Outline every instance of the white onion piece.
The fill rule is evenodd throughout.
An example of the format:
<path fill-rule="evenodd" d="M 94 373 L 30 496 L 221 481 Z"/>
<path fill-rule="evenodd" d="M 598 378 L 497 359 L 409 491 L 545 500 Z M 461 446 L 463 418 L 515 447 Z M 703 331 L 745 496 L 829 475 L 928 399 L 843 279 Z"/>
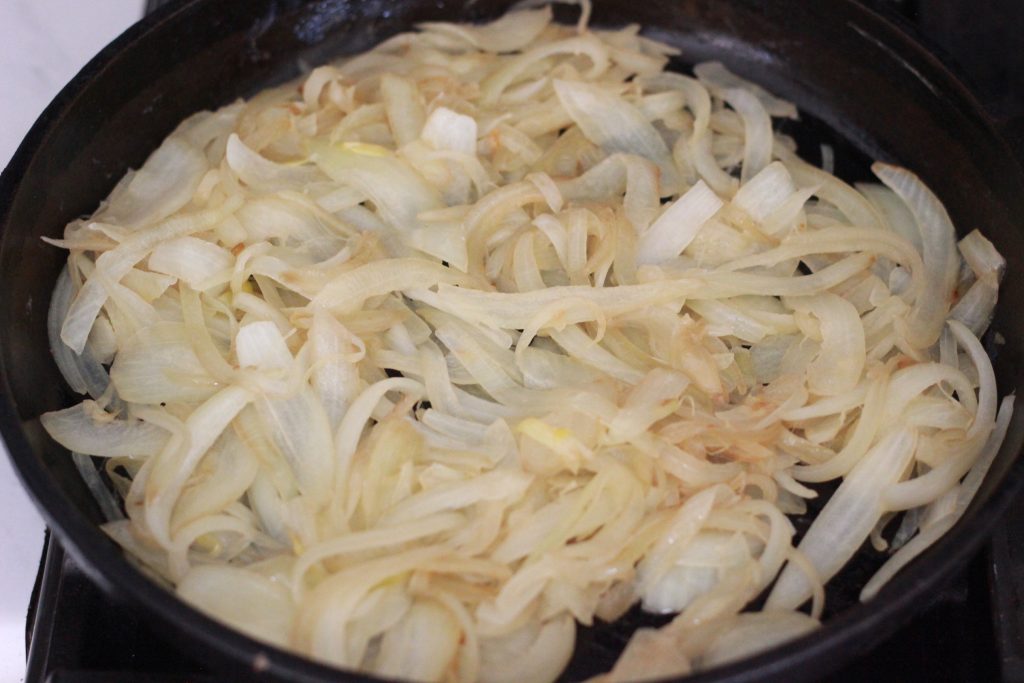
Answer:
<path fill-rule="evenodd" d="M 198 466 L 192 484 L 184 490 L 176 505 L 172 518 L 171 526 L 177 533 L 184 527 L 205 517 L 226 511 L 251 487 L 258 474 L 260 464 L 258 458 L 232 430 L 224 434 L 205 456 Z"/>
<path fill-rule="evenodd" d="M 247 569 L 207 565 L 194 567 L 178 583 L 177 592 L 180 597 L 201 611 L 226 624 L 263 642 L 278 646 L 285 646 L 289 640 L 289 633 L 294 607 L 288 591 L 283 585 Z"/>
<path fill-rule="evenodd" d="M 176 215 L 146 230 L 135 233 L 116 248 L 100 255 L 96 262 L 96 269 L 77 294 L 70 307 L 61 329 L 61 340 L 76 353 L 82 352 L 95 319 L 109 295 L 108 286 L 116 283 L 162 241 L 203 231 L 213 227 L 241 203 L 240 197 L 236 202 L 229 202 L 219 210 L 210 210 L 192 214 Z"/>
<path fill-rule="evenodd" d="M 636 107 L 622 99 L 594 86 L 580 82 L 556 80 L 554 86 L 560 102 L 587 138 L 610 153 L 618 152 L 635 154 L 655 162 L 661 172 L 660 185 L 662 196 L 674 194 L 679 186 L 678 175 L 668 149 L 656 130 Z"/>
<path fill-rule="evenodd" d="M 374 672 L 385 677 L 429 682 L 442 681 L 458 648 L 461 632 L 455 617 L 445 608 L 431 601 L 422 600 L 416 602 L 396 625 L 387 631 L 382 638 Z"/>
<path fill-rule="evenodd" d="M 838 209 L 852 225 L 862 227 L 881 227 L 883 222 L 874 206 L 860 193 L 838 178 L 819 169 L 801 159 L 793 152 L 776 143 L 773 153 L 788 169 L 799 187 L 816 187 L 815 195 Z"/>
<path fill-rule="evenodd" d="M 304 387 L 297 396 L 280 399 L 260 399 L 255 403 L 268 434 L 292 469 L 300 489 L 309 499 L 312 504 L 324 503 L 329 499 L 335 471 L 334 450 L 328 416 L 310 388 Z"/>
<path fill-rule="evenodd" d="M 497 329 L 522 329 L 528 326 L 541 311 L 554 303 L 570 298 L 595 303 L 609 316 L 644 306 L 653 305 L 677 300 L 688 291 L 697 289 L 697 284 L 689 282 L 664 282 L 656 284 L 627 285 L 611 288 L 573 287 L 553 287 L 529 293 L 499 293 L 440 285 L 436 293 L 411 288 L 406 292 L 409 297 L 447 311 L 457 312 L 462 318 Z M 581 308 L 568 311 L 561 322 L 565 324 L 590 320 L 593 314 Z"/>
<path fill-rule="evenodd" d="M 998 286 L 991 277 L 985 277 L 974 282 L 966 293 L 949 312 L 949 318 L 962 323 L 976 336 L 981 337 L 987 329 L 992 318 L 998 298 Z"/>
<path fill-rule="evenodd" d="M 742 209 L 750 216 L 760 223 L 766 220 L 773 212 L 784 204 L 796 190 L 792 177 L 785 167 L 781 162 L 776 161 L 765 166 L 761 171 L 749 178 L 740 188 L 732 199 L 732 203 Z"/>
<path fill-rule="evenodd" d="M 679 552 L 676 548 L 684 548 L 696 537 L 711 511 L 716 498 L 723 490 L 716 488 L 708 488 L 691 497 L 679 508 L 666 532 L 654 545 L 646 557 L 643 576 L 640 580 L 640 588 L 642 593 L 645 586 L 653 586 L 663 578 L 672 568 L 676 561 Z"/>
<path fill-rule="evenodd" d="M 689 383 L 689 379 L 682 373 L 661 369 L 656 369 L 649 372 L 640 383 L 633 388 L 621 409 L 608 426 L 609 438 L 613 440 L 627 440 L 643 433 L 656 421 L 674 412 L 680 406 L 680 396 Z"/>
<path fill-rule="evenodd" d="M 749 559 L 751 552 L 746 540 L 740 536 L 716 531 L 702 531 L 692 538 L 676 556 L 670 569 L 656 581 L 650 581 L 648 568 L 643 562 L 637 567 L 643 608 L 647 611 L 662 614 L 681 612 L 698 598 L 707 593 L 721 580 L 725 572 L 736 568 Z"/>
<path fill-rule="evenodd" d="M 162 220 L 179 210 L 190 201 L 203 175 L 209 168 L 202 150 L 180 135 L 172 135 L 155 150 L 141 167 L 118 185 L 105 208 L 96 214 L 97 219 L 125 226 L 135 230 Z"/>
<path fill-rule="evenodd" d="M 863 326 L 855 308 L 847 301 L 834 294 L 829 293 L 810 297 L 785 299 L 795 310 L 809 313 L 817 318 L 822 339 L 819 355 L 808 368 L 808 386 L 812 392 L 822 395 L 834 396 L 852 391 L 859 381 L 863 370 L 866 356 Z"/>
<path fill-rule="evenodd" d="M 82 354 L 75 354 L 63 341 L 60 336 L 60 330 L 74 294 L 70 277 L 67 268 L 63 268 L 59 276 L 52 295 L 47 317 L 47 328 L 49 344 L 58 368 L 72 390 L 80 394 L 90 393 L 94 398 L 99 398 L 105 391 L 109 379 L 104 380 L 102 375 L 90 373 L 83 366 L 87 357 L 91 358 L 91 354 L 85 349 Z M 88 382 L 90 375 L 95 379 L 92 383 Z M 94 382 L 97 377 L 101 382 Z M 102 372 L 102 365 L 98 369 Z"/>
<path fill-rule="evenodd" d="M 433 286 L 442 283 L 462 283 L 466 278 L 452 269 L 420 259 L 411 259 L 373 262 L 345 272 L 332 280 L 314 298 L 313 305 L 340 312 L 350 312 L 358 309 L 367 299 L 397 291 L 404 291 Z"/>
<path fill-rule="evenodd" d="M 314 367 L 313 383 L 326 412 L 332 429 L 336 429 L 358 390 L 359 384 L 357 364 L 365 355 L 365 344 L 325 311 L 317 310 L 314 314 L 310 337 Z"/>
<path fill-rule="evenodd" d="M 860 594 L 860 601 L 868 601 L 874 598 L 881 589 L 897 573 L 911 561 L 923 552 L 949 530 L 961 517 L 974 497 L 1005 438 L 1013 408 L 1014 396 L 1007 396 L 1003 401 L 999 411 L 995 426 L 977 461 L 963 481 L 956 489 L 954 510 L 920 529 L 915 536 L 901 546 L 871 578 L 865 585 Z"/>
<path fill-rule="evenodd" d="M 439 107 L 433 111 L 427 119 L 422 131 L 422 138 L 436 149 L 441 150 L 448 150 L 469 155 L 476 155 L 477 123 L 473 118 L 453 111 L 445 107 Z"/>
<path fill-rule="evenodd" d="M 153 469 L 146 483 L 147 501 L 151 504 L 143 511 L 149 530 L 164 548 L 170 547 L 170 519 L 173 508 L 183 487 L 201 458 L 235 417 L 252 400 L 252 394 L 239 387 L 229 387 L 221 390 L 198 407 L 184 423 L 187 436 L 183 444 L 172 438 L 155 457 Z"/>
<path fill-rule="evenodd" d="M 481 83 L 481 99 L 486 104 L 492 105 L 496 104 L 505 90 L 522 76 L 523 72 L 545 59 L 558 54 L 586 55 L 591 60 L 591 67 L 583 76 L 590 78 L 597 78 L 609 67 L 609 52 L 607 47 L 592 35 L 585 34 L 536 46 L 511 59 L 493 73 Z"/>
<path fill-rule="evenodd" d="M 873 205 L 884 220 L 884 225 L 909 241 L 920 252 L 922 248 L 922 238 L 915 219 L 907 206 L 896 193 L 884 185 L 872 183 L 859 183 L 855 186 Z"/>
<path fill-rule="evenodd" d="M 481 683 L 515 683 L 526 680 L 547 683 L 555 680 L 570 659 L 575 643 L 575 624 L 572 618 L 565 615 L 538 626 L 531 624 L 501 638 L 485 638 L 480 640 L 481 656 Z"/>
<path fill-rule="evenodd" d="M 997 251 L 995 247 L 979 230 L 975 229 L 958 242 L 958 248 L 964 259 L 977 278 L 982 279 L 989 275 L 998 283 L 1001 279 L 1006 267 L 1005 258 Z"/>
<path fill-rule="evenodd" d="M 338 537 L 329 541 L 325 541 L 306 550 L 296 561 L 292 571 L 292 580 L 293 590 L 298 594 L 302 592 L 304 574 L 312 567 L 322 560 L 335 556 L 348 555 L 356 556 L 369 551 L 404 544 L 418 539 L 432 536 L 455 528 L 464 522 L 464 518 L 458 513 L 442 513 L 420 518 L 403 525 L 352 533 Z"/>
<path fill-rule="evenodd" d="M 760 86 L 731 72 L 720 62 L 712 61 L 697 64 L 694 68 L 694 73 L 700 81 L 719 94 L 728 89 L 742 89 L 752 93 L 758 98 L 762 105 L 771 116 L 798 119 L 796 107 L 791 103 L 772 95 Z"/>
<path fill-rule="evenodd" d="M 530 484 L 532 477 L 523 473 L 507 471 L 492 471 L 475 478 L 468 482 L 457 481 L 438 485 L 430 489 L 411 496 L 395 507 L 379 521 L 384 526 L 395 525 L 447 510 L 455 510 L 474 505 L 482 501 L 518 498 Z"/>
<path fill-rule="evenodd" d="M 677 256 L 686 248 L 703 225 L 723 206 L 723 202 L 717 196 L 703 181 L 699 181 L 696 185 L 669 206 L 641 236 L 637 249 L 637 264 L 648 264 L 657 263 Z"/>
<path fill-rule="evenodd" d="M 166 403 L 185 403 L 205 400 L 218 390 L 216 381 L 205 369 L 194 352 L 186 326 L 180 323 L 161 322 L 154 325 L 143 328 L 122 346 L 111 368 L 110 379 L 121 398 L 126 401 L 151 405 Z"/>
<path fill-rule="evenodd" d="M 530 44 L 547 26 L 551 22 L 552 12 L 549 5 L 535 10 L 526 10 L 512 11 L 500 18 L 484 25 L 471 25 L 440 22 L 426 22 L 419 24 L 419 28 L 456 37 L 475 47 L 499 53 L 518 51 Z"/>
<path fill-rule="evenodd" d="M 335 181 L 355 188 L 372 201 L 382 219 L 393 229 L 399 232 L 407 231 L 420 226 L 418 215 L 423 212 L 441 207 L 440 199 L 437 192 L 405 162 L 377 149 L 368 149 L 364 146 L 351 145 L 347 148 L 321 146 L 314 149 L 312 157 L 316 164 Z"/>
<path fill-rule="evenodd" d="M 250 367 L 268 370 L 279 369 L 285 369 L 293 362 L 293 358 L 279 329 L 273 322 L 267 321 L 251 322 L 240 327 L 235 339 L 235 349 L 239 366 L 243 368 Z"/>
<path fill-rule="evenodd" d="M 917 439 L 916 432 L 906 429 L 895 429 L 879 441 L 850 472 L 811 525 L 798 547 L 817 572 L 820 581 L 824 582 L 831 578 L 862 545 L 885 510 L 882 496 L 886 486 L 900 477 L 913 456 Z M 796 609 L 810 597 L 812 592 L 811 582 L 799 567 L 790 562 L 783 570 L 766 603 L 766 609 Z"/>
<path fill-rule="evenodd" d="M 957 341 L 967 352 L 976 370 L 978 377 L 978 406 L 970 426 L 963 440 L 940 465 L 919 476 L 904 482 L 894 483 L 883 492 L 884 503 L 890 510 L 901 510 L 926 504 L 942 495 L 965 474 L 977 457 L 995 426 L 997 399 L 995 374 L 989 358 L 980 342 L 962 323 L 950 319 L 948 324 Z"/>
<path fill-rule="evenodd" d="M 759 613 L 745 613 L 737 616 L 720 635 L 714 638 L 704 651 L 699 663 L 701 669 L 707 669 L 742 659 L 768 650 L 780 644 L 797 638 L 813 631 L 820 625 L 817 620 L 800 612 L 784 610 L 769 610 Z"/>
<path fill-rule="evenodd" d="M 287 166 L 270 161 L 247 146 L 236 134 L 232 134 L 227 140 L 225 160 L 240 179 L 255 190 L 262 191 L 283 186 L 288 187 L 300 188 L 316 179 L 318 175 L 317 168 L 310 166 Z"/>
<path fill-rule="evenodd" d="M 167 274 L 184 281 L 193 286 L 197 286 L 231 268 L 235 261 L 229 251 L 207 241 L 188 236 L 160 243 L 150 255 L 148 263 L 150 270 Z"/>
<path fill-rule="evenodd" d="M 322 220 L 312 211 L 295 202 L 278 195 L 251 198 L 241 207 L 234 216 L 241 224 L 243 239 L 254 244 L 265 241 L 279 240 L 285 243 L 293 240 L 297 242 L 311 241 L 333 236 L 335 233 L 323 224 Z M 359 202 L 364 199 L 363 195 L 354 190 Z"/>
<path fill-rule="evenodd" d="M 394 136 L 396 145 L 403 146 L 418 138 L 423 130 L 426 117 L 421 96 L 415 82 L 405 77 L 393 74 L 384 74 L 380 81 L 380 91 L 388 121 Z"/>
<path fill-rule="evenodd" d="M 134 268 L 126 273 L 120 284 L 130 290 L 145 302 L 150 303 L 162 296 L 175 281 L 175 277 Z"/>
<path fill-rule="evenodd" d="M 978 458 L 960 484 L 956 498 L 954 513 L 959 518 L 973 501 L 1000 449 L 1008 431 L 1015 404 L 1015 395 L 1011 394 L 1003 398 L 1000 404 L 994 426 Z"/>
<path fill-rule="evenodd" d="M 93 401 L 87 400 L 80 404 L 63 410 L 44 413 L 40 418 L 41 423 L 53 439 L 69 450 L 83 454 L 104 457 L 147 457 L 158 453 L 168 441 L 169 435 L 167 431 L 155 425 L 132 419 L 122 420 L 102 411 Z"/>
<path fill-rule="evenodd" d="M 915 217 L 922 240 L 922 258 L 924 263 L 925 293 L 916 299 L 907 326 L 908 339 L 916 346 L 923 347 L 931 345 L 938 340 L 955 285 L 958 266 L 956 256 L 955 229 L 945 209 L 932 192 L 912 172 L 885 164 L 875 163 L 872 168 L 876 175 L 905 202 Z"/>
<path fill-rule="evenodd" d="M 741 184 L 746 182 L 761 172 L 770 162 L 772 150 L 773 135 L 770 117 L 758 98 L 748 90 L 731 88 L 723 91 L 722 95 L 732 108 L 738 112 L 742 118 L 745 126 L 743 161 L 741 173 Z"/>
<path fill-rule="evenodd" d="M 692 671 L 692 665 L 681 650 L 676 638 L 660 630 L 645 628 L 641 628 L 634 632 L 612 670 L 607 674 L 596 679 L 595 683 L 626 683 L 656 680 L 686 675 Z"/>
<path fill-rule="evenodd" d="M 697 80 L 683 75 L 664 72 L 638 80 L 647 87 L 674 89 L 681 91 L 685 95 L 687 106 L 694 114 L 693 131 L 686 143 L 685 152 L 697 173 L 718 194 L 725 197 L 731 196 L 736 192 L 737 180 L 719 166 L 713 156 L 711 146 L 712 137 L 709 133 L 709 128 L 712 106 L 711 98 L 707 88 Z"/>

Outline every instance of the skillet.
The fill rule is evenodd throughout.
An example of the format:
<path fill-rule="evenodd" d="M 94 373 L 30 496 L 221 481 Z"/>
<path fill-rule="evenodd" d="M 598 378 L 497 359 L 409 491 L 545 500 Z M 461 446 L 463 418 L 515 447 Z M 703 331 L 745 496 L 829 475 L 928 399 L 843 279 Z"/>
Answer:
<path fill-rule="evenodd" d="M 67 221 L 92 211 L 128 168 L 137 167 L 181 119 L 197 110 L 213 108 L 296 76 L 306 66 L 367 49 L 388 36 L 425 19 L 481 20 L 501 15 L 511 0 L 179 0 L 144 19 L 101 52 L 58 96 L 37 121 L 0 179 L 0 426 L 15 467 L 62 545 L 104 590 L 148 613 L 164 634 L 231 678 L 244 674 L 265 681 L 365 680 L 268 647 L 227 629 L 184 604 L 140 573 L 96 527 L 102 516 L 66 453 L 43 433 L 37 416 L 77 401 L 59 376 L 46 344 L 46 309 L 64 255 L 38 238 L 58 235 Z M 596 0 L 594 25 L 642 24 L 651 36 L 683 49 L 677 67 L 712 58 L 797 104 L 805 121 L 789 131 L 812 162 L 822 141 L 835 147 L 838 175 L 849 181 L 867 178 L 868 159 L 877 158 L 912 168 L 940 195 L 960 229 L 982 228 L 1008 260 L 1008 274 L 994 325 L 1006 342 L 988 336 L 1002 395 L 1024 387 L 1024 318 L 1014 315 L 1012 303 L 1024 299 L 1024 224 L 1024 174 L 998 129 L 969 91 L 940 62 L 883 17 L 850 0 L 680 0 L 673 3 Z M 827 622 L 819 631 L 765 654 L 686 679 L 690 681 L 810 681 L 865 653 L 905 622 L 975 553 L 1024 481 L 1024 464 L 1016 460 L 1024 434 L 1024 411 L 1017 411 L 1003 447 L 973 505 L 951 532 L 900 574 L 869 604 L 857 603 L 858 589 L 885 557 L 865 549 L 829 586 Z M 634 611 L 616 624 L 581 630 L 577 651 L 563 678 L 575 681 L 608 669 L 635 627 L 657 623 Z"/>

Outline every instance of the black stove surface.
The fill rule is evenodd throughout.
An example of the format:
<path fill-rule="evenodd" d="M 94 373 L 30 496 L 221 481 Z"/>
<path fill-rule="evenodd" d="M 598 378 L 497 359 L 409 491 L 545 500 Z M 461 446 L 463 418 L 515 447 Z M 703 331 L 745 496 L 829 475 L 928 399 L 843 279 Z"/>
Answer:
<path fill-rule="evenodd" d="M 871 653 L 824 680 L 838 683 L 871 682 L 942 681 L 1024 683 L 1024 545 L 1024 507 L 1022 503 L 1008 514 L 990 543 L 946 589 L 938 593 L 913 621 Z M 136 609 L 111 599 L 94 585 L 51 537 L 47 543 L 29 614 L 27 633 L 28 667 L 25 683 L 211 683 L 225 679 L 161 636 Z M 888 14 L 958 71 L 1006 132 L 1018 151 L 1024 152 L 1024 55 L 1020 36 L 1024 34 L 1024 3 L 1020 0 L 988 0 L 980 4 L 964 0 L 863 0 L 866 4 Z M 148 12 L 169 0 L 147 0 Z"/>

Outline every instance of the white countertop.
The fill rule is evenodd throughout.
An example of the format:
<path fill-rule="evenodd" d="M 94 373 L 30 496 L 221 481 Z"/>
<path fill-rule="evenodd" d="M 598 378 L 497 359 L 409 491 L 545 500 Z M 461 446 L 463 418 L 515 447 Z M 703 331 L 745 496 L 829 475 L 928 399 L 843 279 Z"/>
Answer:
<path fill-rule="evenodd" d="M 3 75 L 0 90 L 0 164 L 5 166 L 38 115 L 56 94 L 93 55 L 143 14 L 143 0 L 0 0 L 0 71 Z M 25 618 L 30 595 L 39 564 L 44 528 L 43 522 L 24 492 L 10 465 L 5 450 L 0 459 L 0 499 L 2 506 L 0 517 L 0 546 L 3 556 L 0 566 L 0 682 L 23 681 L 25 673 Z"/>

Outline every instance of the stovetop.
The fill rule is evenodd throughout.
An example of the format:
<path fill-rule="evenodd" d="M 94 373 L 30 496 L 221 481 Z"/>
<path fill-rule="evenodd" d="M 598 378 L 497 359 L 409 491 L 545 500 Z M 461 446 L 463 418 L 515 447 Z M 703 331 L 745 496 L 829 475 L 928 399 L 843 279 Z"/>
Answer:
<path fill-rule="evenodd" d="M 861 658 L 826 680 L 836 683 L 930 681 L 944 681 L 1024 683 L 1024 547 L 1014 539 L 1024 539 L 1024 503 L 1008 513 L 989 544 L 947 588 L 937 594 L 912 622 L 866 657 Z M 30 610 L 26 638 L 28 657 L 27 683 L 211 683 L 224 679 L 173 643 L 166 641 L 138 610 L 110 598 L 95 586 L 51 537 L 47 543 Z M 861 0 L 893 17 L 962 75 L 1020 151 L 1024 153 L 1024 50 L 1019 49 L 1024 21 L 1024 3 L 1019 0 L 989 0 L 983 4 L 964 0 Z M 147 0 L 148 12 L 170 0 Z"/>

